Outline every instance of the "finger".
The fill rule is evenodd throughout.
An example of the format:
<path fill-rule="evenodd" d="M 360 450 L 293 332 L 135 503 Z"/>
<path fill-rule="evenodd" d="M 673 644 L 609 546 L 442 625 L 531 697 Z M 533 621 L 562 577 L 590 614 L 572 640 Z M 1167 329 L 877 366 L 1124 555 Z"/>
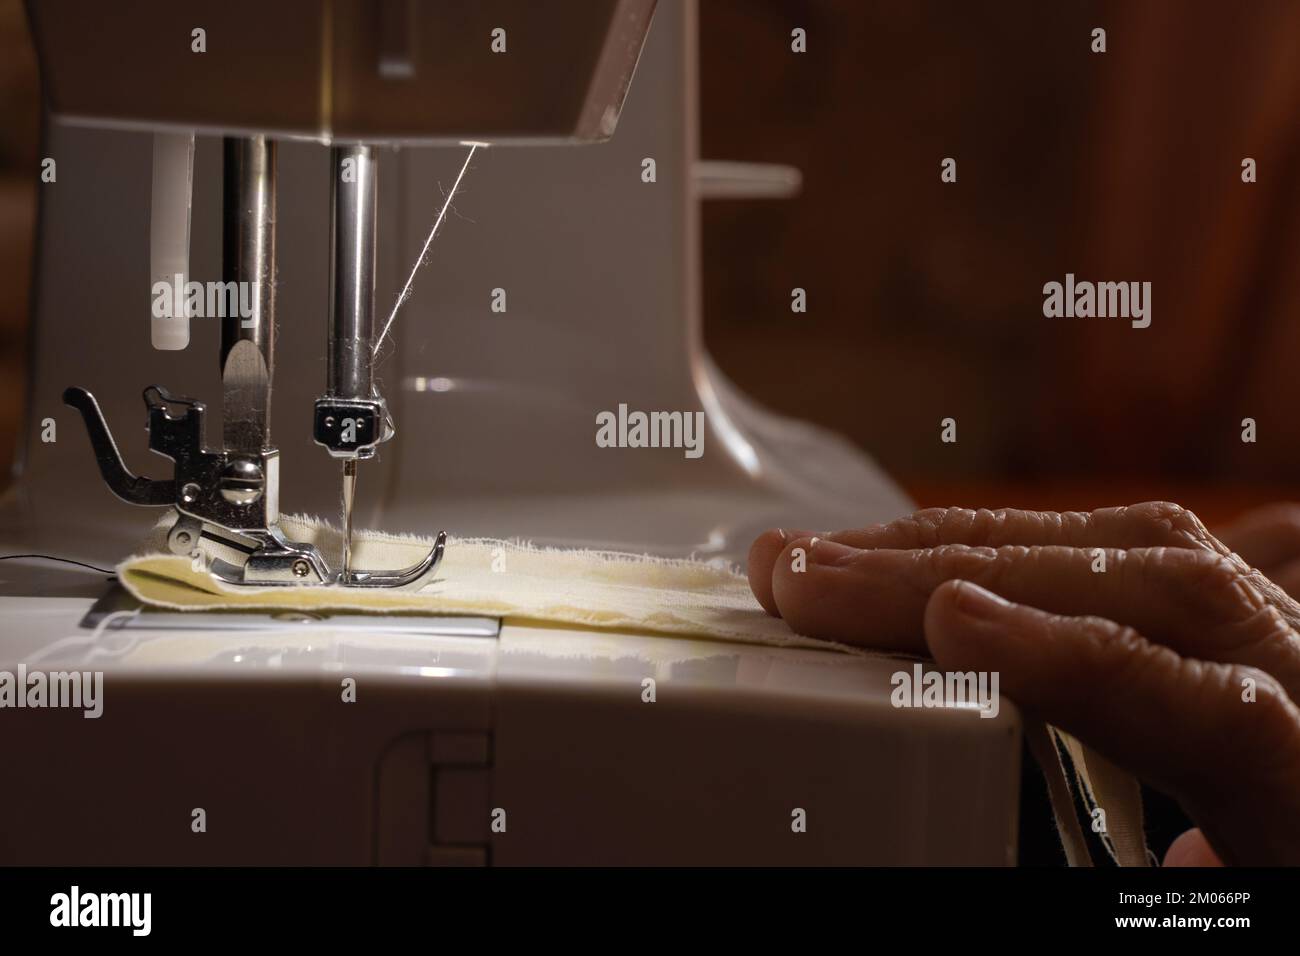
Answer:
<path fill-rule="evenodd" d="M 1223 867 L 1222 861 L 1210 846 L 1202 831 L 1197 827 L 1184 832 L 1173 841 L 1166 852 L 1163 862 L 1163 867 Z"/>
<path fill-rule="evenodd" d="M 905 550 L 955 544 L 985 547 L 1051 545 L 1092 548 L 1176 547 L 1205 549 L 1228 553 L 1193 513 L 1173 503 L 1159 501 L 1085 512 L 1049 512 L 1009 509 L 929 508 L 882 525 L 819 534 L 820 538 L 856 548 Z M 760 603 L 771 614 L 780 615 L 772 594 L 771 576 L 782 548 L 793 538 L 811 536 L 811 532 L 787 532 L 777 529 L 761 534 L 750 549 L 747 569 L 750 585 Z"/>
<path fill-rule="evenodd" d="M 1121 550 L 1006 546 L 996 549 L 953 545 L 921 550 L 859 550 L 819 538 L 792 540 L 778 559 L 772 576 L 773 596 L 783 618 L 801 635 L 884 649 L 921 652 L 921 622 L 928 596 L 945 580 L 970 579 L 1008 599 L 1060 614 L 1102 616 L 1132 627 L 1188 656 L 1261 667 L 1300 693 L 1300 642 L 1281 616 L 1229 559 L 1207 551 L 1171 548 Z M 794 551 L 802 546 L 808 556 L 801 571 Z"/>
<path fill-rule="evenodd" d="M 1220 531 L 1217 535 L 1224 545 L 1236 552 L 1248 563 L 1271 576 L 1281 566 L 1300 558 L 1300 504 L 1286 503 L 1267 506 L 1251 511 Z"/>
<path fill-rule="evenodd" d="M 1049 545 L 1089 548 L 1183 547 L 1227 552 L 1191 511 L 1169 502 L 1157 501 L 1128 506 L 1106 508 L 1088 512 L 1051 512 L 1010 509 L 929 508 L 883 525 L 823 535 L 829 540 L 859 548 L 907 549 L 936 547 L 947 544 L 990 547 Z"/>
<path fill-rule="evenodd" d="M 749 583 L 752 591 L 762 607 L 771 615 L 780 616 L 772 591 L 772 572 L 776 558 L 792 538 L 809 537 L 811 533 L 803 531 L 786 532 L 782 529 L 772 529 L 758 536 L 751 546 L 748 557 L 747 570 Z"/>
<path fill-rule="evenodd" d="M 1294 812 L 1295 794 L 1300 791 L 1300 712 L 1280 685 L 1264 672 L 1238 665 L 1200 662 L 1145 639 L 1135 630 L 1099 617 L 1065 617 L 1008 602 L 969 582 L 949 581 L 934 592 L 925 612 L 925 635 L 930 650 L 943 670 L 997 672 L 1000 690 L 1036 716 L 1064 729 L 1179 800 L 1205 832 L 1211 845 L 1226 863 L 1277 863 L 1300 860 L 1300 822 Z M 1244 700 L 1246 685 L 1255 689 L 1253 702 Z M 1254 812 L 1242 812 L 1246 793 Z"/>

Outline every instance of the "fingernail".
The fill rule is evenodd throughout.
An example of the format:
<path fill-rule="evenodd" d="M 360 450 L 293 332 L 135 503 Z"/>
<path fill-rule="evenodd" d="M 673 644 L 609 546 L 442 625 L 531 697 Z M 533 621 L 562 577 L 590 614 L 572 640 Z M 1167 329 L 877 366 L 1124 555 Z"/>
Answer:
<path fill-rule="evenodd" d="M 820 537 L 812 537 L 809 547 L 809 553 L 812 563 L 823 566 L 838 566 L 849 562 L 861 554 L 861 550 Z"/>
<path fill-rule="evenodd" d="M 957 610 L 967 617 L 984 620 L 1001 619 L 1013 604 L 999 596 L 969 581 L 957 581 L 955 603 Z"/>

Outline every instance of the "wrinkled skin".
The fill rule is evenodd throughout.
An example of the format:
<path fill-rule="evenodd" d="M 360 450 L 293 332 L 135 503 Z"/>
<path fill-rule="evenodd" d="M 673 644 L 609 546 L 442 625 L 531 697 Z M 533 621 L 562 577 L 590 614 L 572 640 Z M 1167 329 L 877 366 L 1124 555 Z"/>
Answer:
<path fill-rule="evenodd" d="M 1197 825 L 1170 846 L 1165 865 L 1300 864 L 1300 659 L 1300 607 L 1278 583 L 1300 590 L 1300 506 L 1278 506 L 1251 513 L 1216 538 L 1191 512 L 1171 503 L 1152 502 L 1085 513 L 928 509 L 884 525 L 829 533 L 771 530 L 754 541 L 747 566 L 751 587 L 762 606 L 800 634 L 881 649 L 928 654 L 945 670 L 999 671 L 1001 690 L 1027 711 L 1065 729 L 1129 771 L 1177 799 Z M 1242 700 L 1253 686 L 1255 701 Z"/>

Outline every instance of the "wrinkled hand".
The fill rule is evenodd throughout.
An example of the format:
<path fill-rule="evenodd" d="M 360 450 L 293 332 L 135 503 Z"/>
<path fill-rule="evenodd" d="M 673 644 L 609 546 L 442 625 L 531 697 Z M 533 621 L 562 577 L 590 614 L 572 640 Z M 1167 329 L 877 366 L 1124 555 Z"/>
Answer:
<path fill-rule="evenodd" d="M 929 509 L 881 526 L 824 534 L 770 531 L 756 539 L 749 556 L 749 582 L 761 605 L 800 634 L 880 649 L 930 654 L 945 671 L 999 671 L 1001 690 L 1027 710 L 1077 736 L 1119 765 L 1176 798 L 1200 828 L 1180 836 L 1166 856 L 1165 864 L 1300 864 L 1300 653 L 1300 604 L 1213 536 L 1192 513 L 1174 504 L 1154 502 L 1087 513 Z"/>

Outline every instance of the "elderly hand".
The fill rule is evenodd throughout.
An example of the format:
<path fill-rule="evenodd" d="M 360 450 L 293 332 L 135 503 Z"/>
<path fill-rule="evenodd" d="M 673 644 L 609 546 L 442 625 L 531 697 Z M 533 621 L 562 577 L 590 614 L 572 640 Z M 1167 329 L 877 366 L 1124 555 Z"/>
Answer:
<path fill-rule="evenodd" d="M 1300 651 L 1300 604 L 1214 537 L 1192 513 L 1174 504 L 1154 502 L 1085 513 L 927 509 L 885 525 L 824 534 L 770 531 L 756 539 L 749 556 L 749 582 L 760 603 L 799 634 L 887 650 L 929 653 L 945 671 L 999 671 L 1001 689 L 1026 710 L 1070 732 L 1126 769 L 1177 799 L 1198 826 L 1174 841 L 1165 864 L 1300 864 Z"/>

